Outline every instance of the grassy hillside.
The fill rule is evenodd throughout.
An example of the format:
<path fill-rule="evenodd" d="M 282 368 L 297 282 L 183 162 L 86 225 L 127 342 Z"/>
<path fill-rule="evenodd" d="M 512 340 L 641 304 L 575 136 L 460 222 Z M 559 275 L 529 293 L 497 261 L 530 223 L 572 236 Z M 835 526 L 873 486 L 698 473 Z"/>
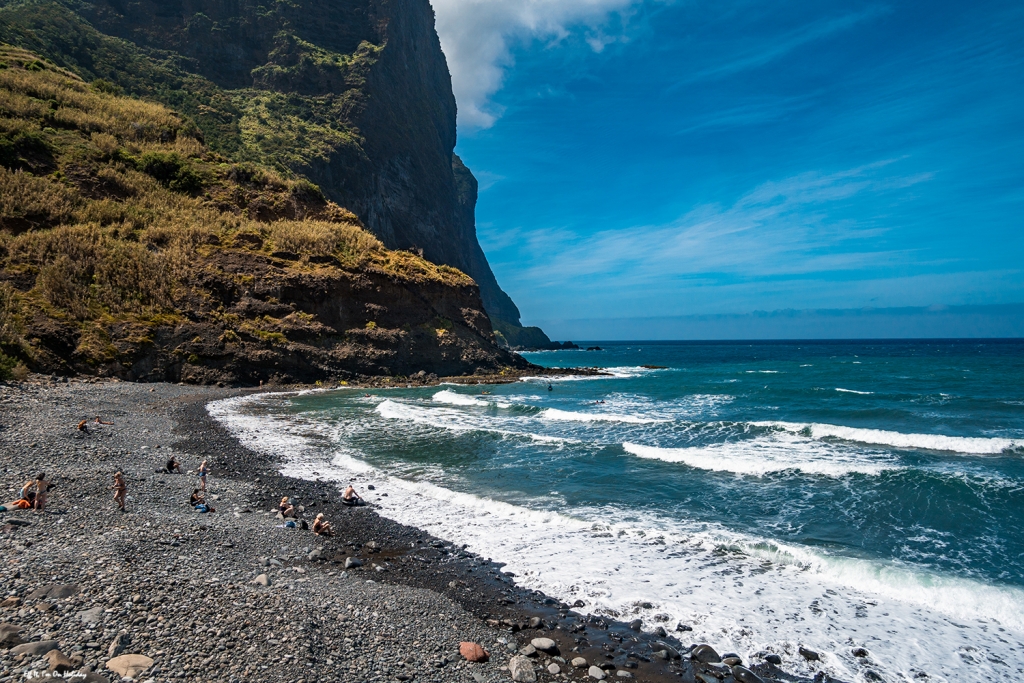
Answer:
<path fill-rule="evenodd" d="M 103 81 L 88 82 L 32 53 L 6 45 L 0 48 L 0 347 L 5 354 L 38 368 L 123 374 L 160 344 L 158 331 L 201 325 L 204 339 L 216 330 L 222 367 L 232 344 L 276 348 L 300 339 L 326 349 L 353 336 L 316 318 L 317 296 L 296 293 L 313 281 L 383 279 L 391 286 L 449 291 L 472 302 L 475 283 L 456 269 L 431 263 L 409 252 L 390 251 L 360 226 L 354 214 L 326 200 L 318 188 L 305 180 L 286 178 L 259 164 L 232 161 L 205 145 L 195 125 L 162 105 L 122 95 Z M 383 311 L 354 305 L 344 321 L 359 324 L 360 334 L 379 333 Z M 181 350 L 160 367 L 180 376 L 182 364 L 202 365 L 202 355 Z M 487 350 L 491 338 L 489 324 L 476 322 L 465 342 Z M 432 337 L 445 337 L 445 325 L 460 326 L 450 315 L 430 329 Z M 242 298 L 263 302 L 240 312 L 236 310 Z M 286 284 L 302 302 L 289 304 Z M 401 341 L 378 340 L 379 350 Z M 329 373 L 326 366 L 309 372 Z"/>
<path fill-rule="evenodd" d="M 343 148 L 358 157 L 362 140 L 352 122 L 365 98 L 361 87 L 380 47 L 365 41 L 346 46 L 352 53 L 331 51 L 309 43 L 288 30 L 288 18 L 276 7 L 266 19 L 267 26 L 260 26 L 256 18 L 264 13 L 253 9 L 246 25 L 219 25 L 202 15 L 190 23 L 188 35 L 160 35 L 164 28 L 156 16 L 153 24 L 133 33 L 138 43 L 101 32 L 81 16 L 86 9 L 103 19 L 102 7 L 57 0 L 0 0 L 0 41 L 25 48 L 75 72 L 91 82 L 100 80 L 108 90 L 150 99 L 173 107 L 193 122 L 193 133 L 212 149 L 234 161 L 253 161 L 286 175 L 305 174 Z M 244 78 L 230 72 L 224 59 L 196 60 L 146 44 L 205 42 L 215 44 L 227 30 L 271 33 L 274 47 L 265 57 L 266 63 Z M 318 84 L 323 92 L 303 86 L 303 82 Z"/>

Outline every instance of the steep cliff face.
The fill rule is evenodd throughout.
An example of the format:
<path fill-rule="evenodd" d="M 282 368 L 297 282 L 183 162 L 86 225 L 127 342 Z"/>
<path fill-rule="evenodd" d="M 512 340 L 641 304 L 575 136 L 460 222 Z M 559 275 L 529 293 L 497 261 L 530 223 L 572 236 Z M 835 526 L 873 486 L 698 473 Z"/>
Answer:
<path fill-rule="evenodd" d="M 474 213 L 477 182 L 455 153 L 456 109 L 447 65 L 434 28 L 434 15 L 428 0 L 304 0 L 269 3 L 258 0 L 78 0 L 15 2 L 0 0 L 0 39 L 29 48 L 89 78 L 103 78 L 134 94 L 155 98 L 179 109 L 197 123 L 210 147 L 236 160 L 250 160 L 302 175 L 319 185 L 329 199 L 352 210 L 389 249 L 414 249 L 431 261 L 459 268 L 477 281 L 487 313 L 507 327 L 519 327 L 519 310 L 498 285 L 476 238 Z"/>
<path fill-rule="evenodd" d="M 252 162 L 234 163 L 202 144 L 195 126 L 162 105 L 112 93 L 110 83 L 90 83 L 26 50 L 0 45 L 0 367 L 8 368 L 14 359 L 37 371 L 112 376 L 128 379 L 240 383 L 345 380 L 367 376 L 453 375 L 506 372 L 529 367 L 528 362 L 498 347 L 475 282 L 459 270 L 431 262 L 407 250 L 389 250 L 362 227 L 354 214 L 330 201 L 305 178 L 287 178 Z"/>

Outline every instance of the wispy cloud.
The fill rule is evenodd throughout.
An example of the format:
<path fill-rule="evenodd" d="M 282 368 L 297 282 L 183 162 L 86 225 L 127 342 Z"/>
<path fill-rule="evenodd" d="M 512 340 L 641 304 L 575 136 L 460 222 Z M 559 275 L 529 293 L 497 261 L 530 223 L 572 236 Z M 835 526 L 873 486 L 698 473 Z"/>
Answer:
<path fill-rule="evenodd" d="M 752 279 L 860 269 L 893 263 L 907 257 L 906 251 L 883 248 L 881 239 L 890 227 L 880 221 L 840 219 L 843 204 L 865 193 L 884 194 L 930 180 L 928 173 L 906 176 L 885 174 L 891 160 L 834 173 L 806 173 L 777 181 L 765 182 L 742 196 L 730 206 L 705 205 L 696 208 L 668 225 L 643 225 L 579 236 L 566 229 L 521 232 L 519 248 L 535 264 L 527 274 L 533 283 L 554 286 L 589 278 L 613 278 L 618 288 L 676 279 Z"/>
<path fill-rule="evenodd" d="M 886 14 L 889 10 L 885 6 L 878 5 L 832 18 L 819 20 L 802 26 L 783 36 L 773 36 L 769 42 L 752 41 L 751 45 L 714 66 L 691 73 L 671 86 L 671 89 L 703 81 L 726 77 L 742 71 L 763 67 L 802 47 L 850 29 L 864 22 Z"/>
<path fill-rule="evenodd" d="M 611 15 L 626 13 L 641 0 L 431 0 L 436 14 L 436 28 L 451 72 L 453 88 L 459 108 L 459 125 L 485 129 L 493 124 L 501 112 L 490 101 L 491 96 L 500 89 L 506 69 L 513 64 L 511 48 L 516 41 L 558 41 L 567 36 L 573 27 L 583 27 L 587 32 L 587 41 L 593 51 L 600 52 L 609 44 L 621 40 L 622 36 L 606 33 L 604 29 Z"/>

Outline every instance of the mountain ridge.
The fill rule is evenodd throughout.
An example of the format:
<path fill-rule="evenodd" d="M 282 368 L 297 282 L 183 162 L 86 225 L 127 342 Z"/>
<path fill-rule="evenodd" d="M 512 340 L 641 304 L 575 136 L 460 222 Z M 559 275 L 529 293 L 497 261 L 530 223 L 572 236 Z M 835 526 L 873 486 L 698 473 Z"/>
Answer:
<path fill-rule="evenodd" d="M 0 40 L 29 49 L 89 80 L 101 79 L 126 93 L 165 103 L 192 121 L 210 148 L 234 161 L 248 161 L 271 167 L 288 176 L 304 176 L 320 187 L 328 199 L 355 212 L 365 227 L 391 249 L 410 249 L 436 263 L 450 265 L 470 275 L 479 285 L 484 306 L 510 346 L 541 346 L 551 343 L 538 328 L 521 328 L 519 310 L 498 284 L 477 239 L 475 222 L 476 180 L 455 153 L 456 107 L 446 62 L 435 31 L 433 10 L 427 0 L 304 0 L 265 7 L 257 0 L 4 0 L 0 2 Z"/>

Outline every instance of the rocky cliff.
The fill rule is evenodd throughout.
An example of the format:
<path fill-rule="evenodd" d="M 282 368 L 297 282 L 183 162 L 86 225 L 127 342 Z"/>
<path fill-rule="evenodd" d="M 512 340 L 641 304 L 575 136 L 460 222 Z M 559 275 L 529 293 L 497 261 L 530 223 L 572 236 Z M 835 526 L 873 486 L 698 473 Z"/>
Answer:
<path fill-rule="evenodd" d="M 434 29 L 433 12 L 428 0 L 301 0 L 269 3 L 259 0 L 0 0 L 0 40 L 30 49 L 90 80 L 99 78 L 128 93 L 162 101 L 190 118 L 212 149 L 236 161 L 253 161 L 314 181 L 330 200 L 355 212 L 365 226 L 390 249 L 412 249 L 435 263 L 455 266 L 477 281 L 485 308 L 510 336 L 524 334 L 535 341 L 547 338 L 538 330 L 522 332 L 517 307 L 499 286 L 475 237 L 476 180 L 455 154 L 456 108 L 447 65 Z"/>
<path fill-rule="evenodd" d="M 509 372 L 530 364 L 498 347 L 476 283 L 456 268 L 435 264 L 408 250 L 389 250 L 361 226 L 357 216 L 336 204 L 305 178 L 285 177 L 258 163 L 232 161 L 201 143 L 202 132 L 177 113 L 155 103 L 117 94 L 110 82 L 88 82 L 33 53 L 0 44 L 0 377 L 18 360 L 33 370 L 66 374 L 92 374 L 130 379 L 242 384 L 394 377 Z"/>

